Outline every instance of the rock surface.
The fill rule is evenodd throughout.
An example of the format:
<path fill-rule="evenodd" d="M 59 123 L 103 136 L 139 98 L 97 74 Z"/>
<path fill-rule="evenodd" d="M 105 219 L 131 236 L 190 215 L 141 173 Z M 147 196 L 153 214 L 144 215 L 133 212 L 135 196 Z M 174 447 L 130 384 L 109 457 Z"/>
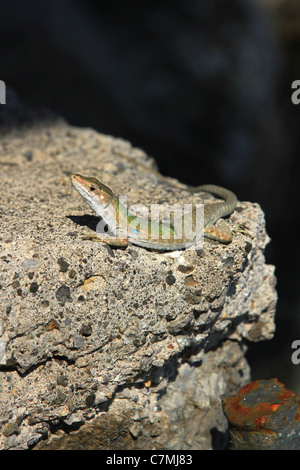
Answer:
<path fill-rule="evenodd" d="M 222 401 L 224 412 L 229 422 L 230 440 L 230 449 L 235 450 L 300 450 L 300 398 L 296 394 L 289 390 L 280 382 L 276 378 L 267 380 L 258 380 L 246 385 L 234 396 L 223 396 Z"/>
<path fill-rule="evenodd" d="M 222 411 L 220 395 L 237 391 L 250 379 L 249 368 L 244 357 L 246 340 L 259 341 L 272 338 L 276 300 L 274 267 L 265 264 L 264 249 L 269 240 L 265 230 L 264 214 L 258 204 L 241 201 L 229 220 L 234 226 L 245 228 L 252 236 L 237 232 L 232 243 L 226 246 L 205 239 L 203 249 L 166 253 L 160 253 L 133 246 L 123 249 L 112 249 L 102 244 L 84 240 L 81 236 L 95 227 L 98 220 L 71 186 L 69 175 L 74 172 L 97 177 L 120 195 L 127 195 L 130 203 L 172 203 L 182 201 L 182 190 L 171 187 L 151 172 L 156 164 L 143 151 L 120 139 L 102 135 L 90 129 L 75 128 L 47 112 L 36 112 L 16 103 L 1 109 L 0 165 L 1 169 L 0 244 L 0 444 L 2 449 L 55 448 L 142 449 L 197 449 L 222 448 L 226 443 L 226 420 Z M 184 192 L 184 202 L 193 202 L 195 197 Z"/>

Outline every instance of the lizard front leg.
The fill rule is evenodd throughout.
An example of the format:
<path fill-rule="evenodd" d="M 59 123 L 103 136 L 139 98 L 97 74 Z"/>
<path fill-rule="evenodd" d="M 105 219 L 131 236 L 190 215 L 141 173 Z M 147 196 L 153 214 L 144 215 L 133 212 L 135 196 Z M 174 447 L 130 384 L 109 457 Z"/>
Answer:
<path fill-rule="evenodd" d="M 100 238 L 96 235 L 90 235 L 88 234 L 84 236 L 83 235 L 82 239 L 109 244 L 107 245 L 118 247 L 127 247 L 129 243 L 129 242 L 128 238 L 118 238 L 112 237 Z"/>

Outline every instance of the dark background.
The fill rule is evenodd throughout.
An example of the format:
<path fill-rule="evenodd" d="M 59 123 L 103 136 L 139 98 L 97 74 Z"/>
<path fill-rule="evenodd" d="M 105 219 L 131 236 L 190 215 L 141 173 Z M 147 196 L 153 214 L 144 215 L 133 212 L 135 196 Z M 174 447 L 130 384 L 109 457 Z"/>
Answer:
<path fill-rule="evenodd" d="M 128 140 L 155 158 L 162 173 L 172 176 L 192 185 L 215 183 L 232 189 L 240 199 L 259 202 L 266 214 L 267 230 L 272 239 L 266 251 L 267 262 L 277 266 L 278 289 L 277 330 L 273 341 L 250 343 L 247 356 L 251 366 L 253 379 L 276 377 L 294 391 L 300 393 L 300 367 L 291 363 L 291 343 L 300 337 L 300 267 L 298 222 L 300 211 L 299 144 L 300 108 L 291 103 L 292 81 L 300 79 L 300 0 L 169 0 L 102 2 L 94 0 L 23 0 L 0 1 L 0 79 L 13 89 L 22 101 L 34 107 L 47 107 L 62 115 L 70 124 L 87 127 Z"/>

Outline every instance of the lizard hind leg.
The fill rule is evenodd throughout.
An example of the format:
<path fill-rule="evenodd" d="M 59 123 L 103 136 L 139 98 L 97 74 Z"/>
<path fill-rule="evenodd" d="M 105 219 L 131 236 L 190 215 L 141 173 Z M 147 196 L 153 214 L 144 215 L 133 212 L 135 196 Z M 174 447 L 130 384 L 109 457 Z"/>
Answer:
<path fill-rule="evenodd" d="M 214 224 L 208 224 L 204 229 L 204 236 L 211 239 L 215 240 L 221 243 L 229 243 L 231 242 L 233 238 L 233 234 L 230 228 L 226 222 L 222 219 L 220 219 Z"/>

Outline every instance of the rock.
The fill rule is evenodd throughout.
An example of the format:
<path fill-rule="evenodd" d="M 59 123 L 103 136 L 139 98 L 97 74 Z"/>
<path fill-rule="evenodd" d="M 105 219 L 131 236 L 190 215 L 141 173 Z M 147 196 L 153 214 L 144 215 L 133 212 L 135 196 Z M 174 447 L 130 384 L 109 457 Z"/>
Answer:
<path fill-rule="evenodd" d="M 299 419 L 300 411 L 300 398 L 296 394 L 289 390 L 280 382 L 276 379 L 258 380 L 246 385 L 234 396 L 226 396 L 222 397 L 223 406 L 224 412 L 229 422 L 230 440 L 231 449 L 236 450 L 300 450 L 300 423 Z"/>
<path fill-rule="evenodd" d="M 0 339 L 0 365 L 2 365 L 6 364 L 6 357 L 5 352 L 6 354 L 6 342 L 2 339 Z"/>
<path fill-rule="evenodd" d="M 1 430 L 2 435 L 6 437 L 10 436 L 19 432 L 17 423 L 11 421 L 4 425 Z"/>
<path fill-rule="evenodd" d="M 161 253 L 134 246 L 117 250 L 80 238 L 88 231 L 92 234 L 98 220 L 71 186 L 69 175 L 74 172 L 98 177 L 118 194 L 128 196 L 128 204 L 141 202 L 147 205 L 164 201 L 172 204 L 183 199 L 182 190 L 170 188 L 165 181 L 159 181 L 154 173 L 155 163 L 142 150 L 132 147 L 128 142 L 87 129 L 74 128 L 47 112 L 34 111 L 19 104 L 8 120 L 16 125 L 2 128 L 0 148 L 2 202 L 0 237 L 0 274 L 1 334 L 0 445 L 2 449 L 11 448 L 163 449 L 199 449 L 222 448 L 226 443 L 226 422 L 220 403 L 220 394 L 235 392 L 249 380 L 249 368 L 245 359 L 245 342 L 269 339 L 273 336 L 276 295 L 274 284 L 274 267 L 265 264 L 264 249 L 269 240 L 265 230 L 264 214 L 257 203 L 239 202 L 229 221 L 235 226 L 245 227 L 252 236 L 237 232 L 232 243 L 225 246 L 205 239 L 202 249 L 167 253 Z M 24 417 L 16 430 L 15 423 L 21 409 Z M 185 203 L 192 202 L 196 196 L 184 193 Z M 68 423 L 77 427 L 70 433 L 64 433 Z M 139 425 L 134 424 L 140 415 Z"/>
<path fill-rule="evenodd" d="M 75 414 L 71 414 L 68 418 L 64 420 L 65 424 L 69 425 L 67 426 L 73 426 L 71 425 L 77 424 L 77 425 L 84 422 L 84 420 L 82 414 L 83 413 L 73 413 Z"/>

